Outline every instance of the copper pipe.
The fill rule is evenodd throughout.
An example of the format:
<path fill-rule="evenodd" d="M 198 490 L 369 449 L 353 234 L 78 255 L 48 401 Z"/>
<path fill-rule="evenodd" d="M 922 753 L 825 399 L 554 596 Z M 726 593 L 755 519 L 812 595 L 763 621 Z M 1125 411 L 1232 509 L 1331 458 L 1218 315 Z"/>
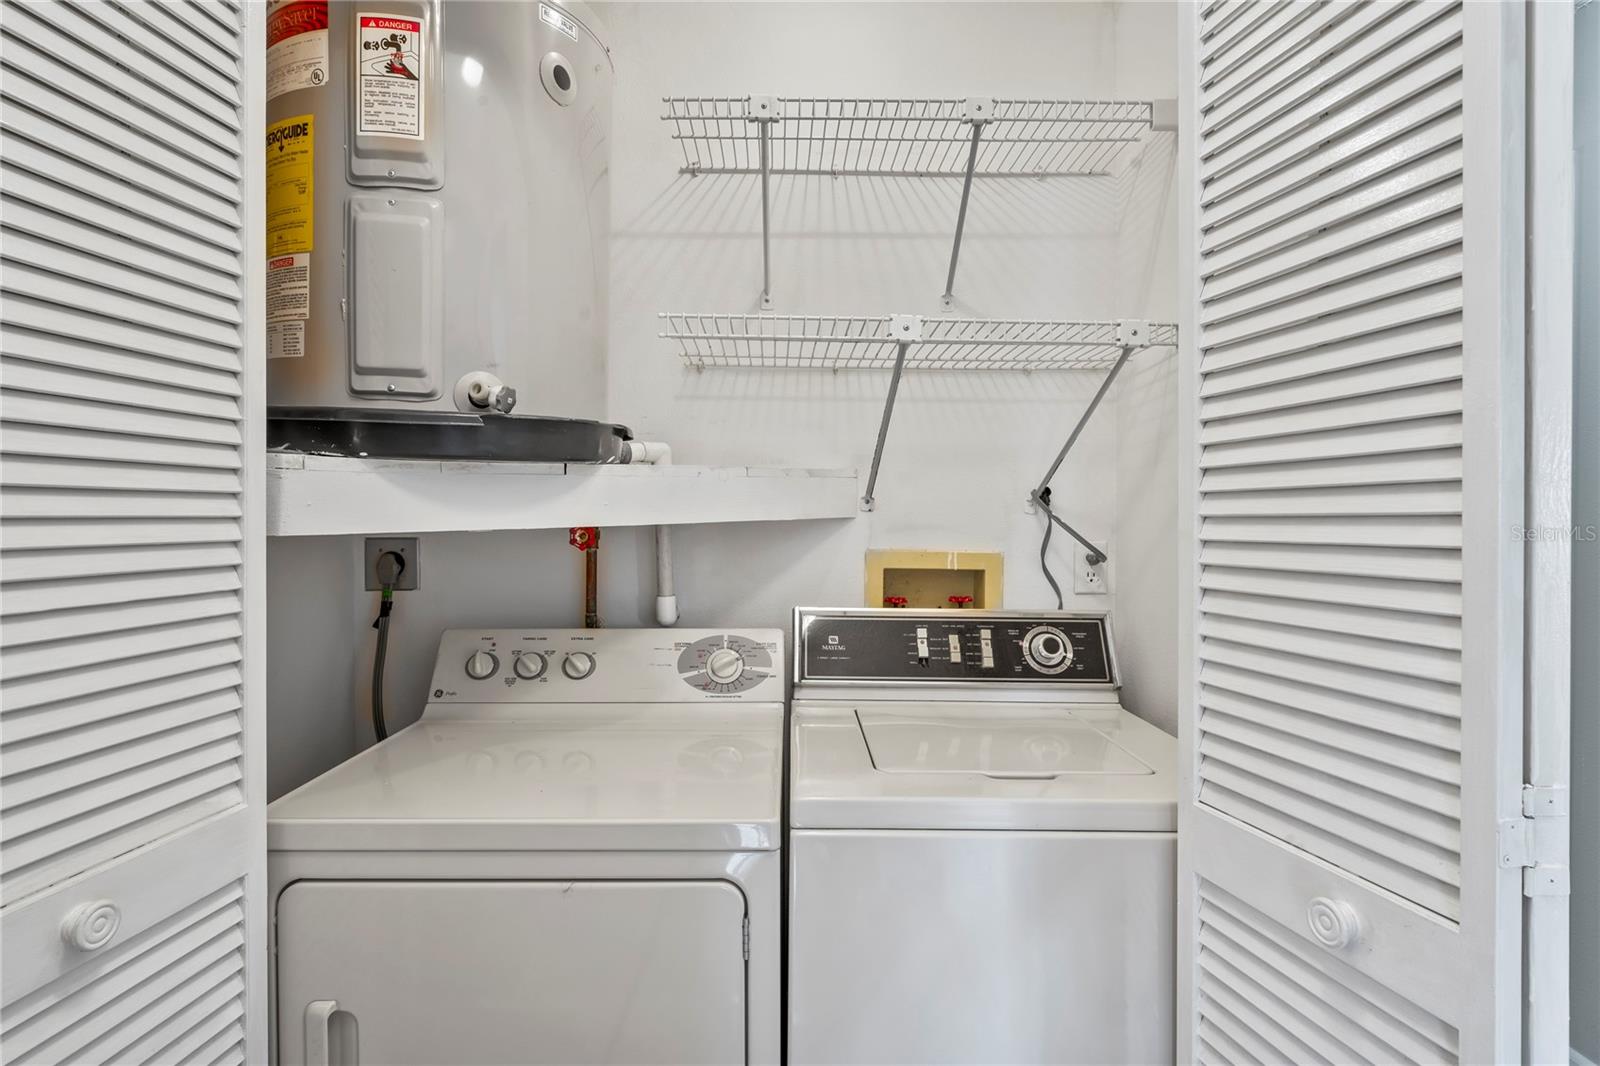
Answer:
<path fill-rule="evenodd" d="M 584 552 L 585 568 L 585 604 L 584 627 L 590 629 L 599 628 L 599 622 L 597 596 L 598 572 L 598 547 L 588 547 Z"/>
<path fill-rule="evenodd" d="M 569 532 L 569 544 L 584 553 L 585 572 L 584 627 L 591 629 L 600 628 L 598 609 L 598 550 L 601 530 L 597 527 L 570 527 Z"/>

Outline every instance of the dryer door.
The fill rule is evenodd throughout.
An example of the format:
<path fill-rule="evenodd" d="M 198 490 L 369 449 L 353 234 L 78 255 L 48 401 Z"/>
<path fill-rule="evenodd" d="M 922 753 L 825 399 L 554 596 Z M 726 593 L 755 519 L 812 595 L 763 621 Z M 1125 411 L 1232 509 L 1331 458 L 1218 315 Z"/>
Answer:
<path fill-rule="evenodd" d="M 420 1064 L 744 1062 L 745 1056 L 744 897 L 723 882 L 450 882 L 302 881 L 288 887 L 278 899 L 278 1027 L 280 1062 Z"/>

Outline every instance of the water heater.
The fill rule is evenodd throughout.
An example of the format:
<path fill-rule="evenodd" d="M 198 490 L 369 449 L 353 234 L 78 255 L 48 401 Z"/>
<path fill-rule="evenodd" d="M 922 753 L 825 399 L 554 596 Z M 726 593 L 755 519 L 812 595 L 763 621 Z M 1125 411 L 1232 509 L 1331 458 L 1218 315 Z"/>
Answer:
<path fill-rule="evenodd" d="M 594 16 L 580 4 L 545 0 L 274 0 L 269 10 L 266 154 L 269 443 L 275 447 L 348 454 L 615 461 L 629 436 L 625 428 L 591 421 L 605 406 L 612 65 Z"/>

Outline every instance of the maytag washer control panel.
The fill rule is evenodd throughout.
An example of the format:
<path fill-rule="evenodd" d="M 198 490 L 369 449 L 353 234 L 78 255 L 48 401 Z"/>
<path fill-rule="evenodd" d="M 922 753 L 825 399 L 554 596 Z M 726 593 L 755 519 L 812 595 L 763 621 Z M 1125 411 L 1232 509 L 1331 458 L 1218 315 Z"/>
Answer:
<path fill-rule="evenodd" d="M 1108 621 L 1104 614 L 1057 612 L 993 612 L 958 610 L 931 611 L 801 608 L 795 613 L 796 681 L 831 682 L 1000 682 L 1115 687 L 1117 682 Z"/>

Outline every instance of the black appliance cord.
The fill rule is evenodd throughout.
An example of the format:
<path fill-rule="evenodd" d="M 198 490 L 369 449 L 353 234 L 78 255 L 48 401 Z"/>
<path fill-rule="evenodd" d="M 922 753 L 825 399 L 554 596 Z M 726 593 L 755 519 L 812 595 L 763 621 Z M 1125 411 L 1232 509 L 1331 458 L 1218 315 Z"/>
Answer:
<path fill-rule="evenodd" d="M 373 728 L 377 741 L 384 741 L 388 736 L 383 707 L 383 685 L 390 617 L 394 603 L 393 597 L 394 587 L 405 567 L 404 557 L 395 552 L 386 552 L 378 559 L 377 570 L 382 586 L 379 613 L 373 624 L 377 634 L 371 689 L 371 711 Z"/>

